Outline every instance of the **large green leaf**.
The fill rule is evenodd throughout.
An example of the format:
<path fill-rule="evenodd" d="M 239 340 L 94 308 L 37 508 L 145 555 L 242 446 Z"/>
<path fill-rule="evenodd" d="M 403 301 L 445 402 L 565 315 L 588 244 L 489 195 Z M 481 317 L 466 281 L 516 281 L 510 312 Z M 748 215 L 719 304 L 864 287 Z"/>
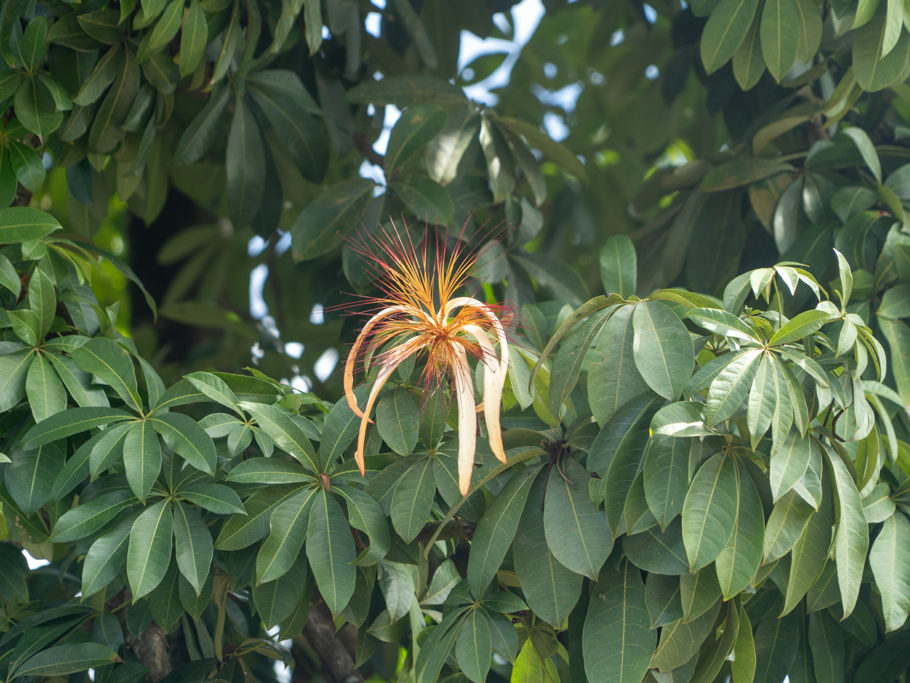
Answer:
<path fill-rule="evenodd" d="M 48 648 L 26 660 L 16 669 L 14 677 L 33 676 L 62 676 L 110 664 L 118 660 L 116 651 L 103 644 L 91 642 L 76 643 L 59 645 Z"/>
<path fill-rule="evenodd" d="M 162 462 L 161 446 L 158 436 L 150 425 L 148 420 L 141 420 L 131 424 L 125 435 L 123 443 L 123 462 L 128 483 L 137 497 L 144 502 L 160 471 Z"/>
<path fill-rule="evenodd" d="M 10 244 L 43 238 L 60 229 L 61 225 L 53 216 L 46 212 L 38 209 L 17 206 L 8 208 L 0 208 L 0 244 Z"/>
<path fill-rule="evenodd" d="M 515 536 L 531 486 L 539 470 L 538 468 L 529 468 L 514 475 L 485 511 L 474 532 L 471 542 L 471 551 L 468 557 L 467 576 L 468 584 L 474 596 L 480 598 L 502 564 Z"/>
<path fill-rule="evenodd" d="M 831 496 L 827 495 L 822 501 L 819 510 L 810 517 L 800 537 L 792 548 L 789 578 L 787 582 L 784 608 L 782 613 L 787 613 L 794 609 L 818 578 L 826 563 L 831 540 L 833 517 L 833 508 Z"/>
<path fill-rule="evenodd" d="M 636 289 L 637 269 L 636 252 L 631 239 L 624 235 L 614 235 L 607 239 L 600 251 L 600 274 L 604 290 L 607 294 L 616 293 L 625 298 L 634 295 Z"/>
<path fill-rule="evenodd" d="M 755 629 L 754 640 L 755 654 L 757 663 L 755 677 L 756 682 L 770 683 L 774 681 L 782 681 L 788 673 L 796 655 L 800 640 L 799 635 L 799 620 L 795 614 L 790 614 L 782 618 L 772 615 L 761 620 Z"/>
<path fill-rule="evenodd" d="M 700 40 L 700 56 L 707 72 L 712 73 L 725 64 L 732 56 L 746 36 L 758 6 L 758 0 L 721 0 L 711 13 Z"/>
<path fill-rule="evenodd" d="M 540 475 L 532 486 L 513 545 L 513 561 L 520 585 L 528 606 L 538 617 L 554 626 L 560 625 L 569 615 L 579 598 L 582 586 L 582 575 L 573 572 L 560 563 L 549 549 L 544 527 L 544 514 L 541 509 L 546 485 L 546 476 Z"/>
<path fill-rule="evenodd" d="M 340 612 L 347 604 L 354 592 L 356 575 L 356 569 L 352 563 L 356 556 L 356 552 L 348 523 L 342 510 L 332 495 L 322 488 L 317 494 L 311 507 L 307 532 L 306 554 L 318 587 L 326 603 L 334 614 Z"/>
<path fill-rule="evenodd" d="M 23 451 L 19 450 L 13 452 L 11 464 L 4 466 L 4 482 L 10 495 L 26 514 L 33 514 L 50 500 L 53 482 L 63 465 L 65 448 L 59 443 L 50 443 L 32 450 Z"/>
<path fill-rule="evenodd" d="M 65 512 L 57 521 L 53 528 L 51 538 L 52 542 L 63 543 L 74 541 L 96 533 L 123 510 L 135 503 L 135 499 L 130 496 L 128 491 L 124 489 L 120 489 L 104 493 L 88 502 L 79 505 Z"/>
<path fill-rule="evenodd" d="M 410 107 L 405 110 L 399 118 L 391 132 L 383 162 L 383 166 L 387 174 L 392 175 L 398 167 L 422 151 L 430 140 L 441 131 L 447 120 L 446 111 L 435 105 L 428 104 Z"/>
<path fill-rule="evenodd" d="M 706 401 L 705 414 L 706 420 L 709 425 L 714 425 L 724 421 L 733 416 L 739 409 L 747 395 L 762 356 L 761 349 L 746 349 L 733 356 L 729 363 L 717 374 L 711 383 Z"/>
<path fill-rule="evenodd" d="M 455 656 L 461 671 L 468 679 L 477 683 L 483 683 L 486 679 L 492 660 L 492 638 L 489 620 L 481 610 L 475 608 L 470 611 L 461 624 L 455 646 Z"/>
<path fill-rule="evenodd" d="M 342 239 L 361 222 L 361 215 L 372 195 L 374 183 L 359 177 L 346 180 L 327 188 L 319 197 L 308 203 L 291 227 L 293 255 L 296 260 L 308 260 L 332 251 L 340 245 Z"/>
<path fill-rule="evenodd" d="M 853 479 L 846 466 L 837 454 L 826 448 L 825 452 L 829 463 L 838 503 L 838 519 L 835 537 L 835 559 L 844 617 L 848 616 L 852 613 L 858 597 L 869 544 L 868 528 L 863 511 L 862 502 Z"/>
<path fill-rule="evenodd" d="M 739 500 L 735 460 L 720 452 L 704 463 L 695 475 L 684 502 L 682 512 L 682 534 L 690 569 L 697 570 L 713 561 L 730 540 L 736 523 Z"/>
<path fill-rule="evenodd" d="M 127 517 L 119 523 L 113 529 L 96 539 L 89 548 L 83 563 L 82 576 L 82 594 L 87 597 L 93 595 L 107 586 L 119 573 L 126 560 L 130 530 L 134 521 L 133 517 Z"/>
<path fill-rule="evenodd" d="M 301 491 L 274 508 L 269 520 L 270 534 L 261 547 L 256 559 L 256 571 L 257 583 L 272 581 L 281 577 L 292 567 L 298 556 L 306 535 L 310 509 L 316 492 L 315 488 L 308 488 Z"/>
<path fill-rule="evenodd" d="M 633 348 L 633 355 L 637 369 L 648 385 L 658 394 L 672 400 L 680 395 L 690 377 L 694 363 L 694 352 L 692 342 L 684 325 L 666 304 L 659 301 L 647 301 L 636 305 L 632 317 L 634 333 Z"/>
<path fill-rule="evenodd" d="M 895 630 L 903 625 L 910 610 L 910 523 L 902 512 L 896 512 L 885 521 L 869 552 L 869 563 L 882 600 L 882 610 L 887 631 Z"/>
<path fill-rule="evenodd" d="M 160 434 L 172 450 L 181 456 L 193 467 L 207 473 L 214 472 L 217 457 L 213 441 L 196 421 L 185 415 L 178 413 L 163 413 L 149 419 L 154 430 Z"/>
<path fill-rule="evenodd" d="M 141 410 L 142 402 L 138 392 L 135 370 L 131 359 L 121 346 L 109 339 L 96 337 L 73 351 L 71 355 L 80 369 L 90 373 L 104 383 L 112 387 L 121 398 L 134 409 Z"/>
<path fill-rule="evenodd" d="M 127 560 L 127 576 L 135 600 L 151 592 L 163 579 L 170 563 L 172 543 L 173 516 L 170 503 L 166 501 L 161 501 L 145 509 L 136 519 L 131 528 Z"/>
<path fill-rule="evenodd" d="M 28 350 L 22 350 L 6 355 L 0 356 L 0 410 L 5 412 L 14 406 L 25 396 L 27 375 L 29 369 L 32 362 L 32 353 Z"/>
<path fill-rule="evenodd" d="M 300 485 L 272 485 L 255 493 L 244 501 L 245 513 L 236 514 L 229 517 L 222 527 L 215 544 L 219 550 L 241 550 L 266 536 L 269 531 L 269 518 L 275 507 L 294 495 L 301 489 Z"/>
<path fill-rule="evenodd" d="M 883 55 L 883 50 L 888 34 L 888 28 L 884 2 L 880 9 L 870 21 L 856 30 L 853 42 L 853 68 L 857 82 L 865 91 L 878 91 L 890 86 L 900 78 L 910 57 L 910 33 L 902 31 L 896 44 L 887 55 Z"/>
<path fill-rule="evenodd" d="M 588 399 L 593 415 L 599 424 L 604 425 L 619 408 L 635 397 L 648 391 L 649 387 L 635 366 L 633 347 L 634 332 L 632 322 L 633 306 L 621 306 L 615 310 L 603 327 L 595 347 L 588 354 L 590 364 L 588 372 Z"/>
<path fill-rule="evenodd" d="M 687 439 L 658 435 L 654 435 L 649 442 L 642 472 L 645 498 L 652 513 L 663 530 L 681 511 L 689 483 L 689 462 L 691 441 Z"/>
<path fill-rule="evenodd" d="M 562 474 L 554 468 L 549 473 L 543 517 L 545 536 L 549 550 L 560 563 L 572 571 L 594 579 L 612 549 L 612 536 L 605 515 L 593 505 L 588 493 L 589 473 L 571 456 L 561 462 Z"/>
<path fill-rule="evenodd" d="M 244 402 L 241 407 L 253 416 L 260 427 L 283 450 L 289 453 L 310 470 L 315 473 L 320 471 L 318 460 L 312 445 L 300 425 L 294 421 L 290 415 L 277 406 Z"/>
<path fill-rule="evenodd" d="M 301 470 L 299 464 L 279 457 L 255 457 L 243 461 L 233 468 L 228 474 L 227 481 L 245 484 L 286 484 L 312 482 L 314 478 L 309 474 Z"/>
<path fill-rule="evenodd" d="M 605 574 L 596 585 L 585 617 L 582 646 L 584 654 L 585 671 L 589 681 L 628 683 L 639 683 L 648 669 L 657 640 L 657 631 L 650 628 L 650 621 L 645 602 L 645 588 L 642 582 L 640 571 L 629 562 L 623 562 L 618 572 L 611 571 Z"/>
<path fill-rule="evenodd" d="M 417 443 L 418 435 L 418 415 L 417 404 L 408 391 L 404 390 L 397 390 L 383 397 L 379 402 L 376 409 L 376 424 L 380 435 L 389 447 L 399 455 L 406 456 L 412 453 Z"/>
<path fill-rule="evenodd" d="M 221 87 L 214 90 L 203 107 L 182 133 L 175 150 L 173 160 L 175 164 L 189 164 L 200 160 L 207 151 L 212 147 L 222 130 L 221 122 L 231 96 L 231 89 L 227 87 Z"/>
<path fill-rule="evenodd" d="M 232 120 L 227 140 L 225 163 L 226 173 L 226 189 L 229 214 L 237 227 L 244 227 L 250 223 L 260 207 L 265 188 L 265 157 L 262 137 L 259 127 L 243 97 L 237 97 Z"/>
<path fill-rule="evenodd" d="M 35 421 L 39 422 L 65 409 L 67 401 L 65 388 L 57 373 L 43 354 L 36 354 L 29 367 L 26 379 L 26 394 Z"/>
<path fill-rule="evenodd" d="M 688 563 L 681 531 L 681 523 L 679 519 L 674 519 L 662 533 L 657 527 L 652 527 L 640 533 L 625 537 L 623 541 L 623 549 L 631 562 L 643 570 L 658 574 L 675 576 L 685 574 L 688 570 Z"/>
<path fill-rule="evenodd" d="M 436 488 L 432 458 L 422 458 L 415 463 L 399 480 L 392 495 L 390 512 L 393 528 L 408 544 L 416 537 L 429 519 Z"/>
<path fill-rule="evenodd" d="M 809 464 L 811 454 L 809 437 L 801 435 L 795 429 L 791 430 L 784 439 L 776 438 L 772 444 L 770 462 L 770 471 L 769 478 L 775 502 L 791 489 L 803 476 Z"/>
<path fill-rule="evenodd" d="M 213 553 L 213 545 L 211 535 L 204 521 L 196 510 L 178 501 L 174 506 L 173 528 L 177 566 L 183 577 L 190 583 L 197 595 L 200 594 L 211 569 Z"/>
<path fill-rule="evenodd" d="M 736 510 L 736 518 L 730 539 L 715 559 L 715 567 L 720 588 L 725 600 L 729 600 L 750 585 L 761 563 L 763 552 L 764 516 L 761 500 L 751 477 L 744 464 L 737 461 L 734 474 L 737 480 L 739 506 Z"/>
<path fill-rule="evenodd" d="M 807 503 L 794 491 L 790 491 L 777 501 L 767 521 L 763 542 L 763 551 L 764 561 L 770 563 L 784 556 L 793 546 L 802 534 L 811 517 L 815 512 L 811 506 Z"/>
<path fill-rule="evenodd" d="M 760 38 L 763 57 L 770 73 L 779 83 L 792 66 L 796 58 L 799 41 L 798 29 L 799 25 L 799 15 L 796 0 L 767 0 L 762 11 L 760 29 Z"/>
<path fill-rule="evenodd" d="M 717 601 L 715 605 L 701 616 L 690 622 L 680 619 L 662 628 L 658 646 L 654 653 L 651 664 L 662 672 L 667 672 L 684 664 L 692 658 L 712 630 L 720 610 L 721 602 Z"/>
<path fill-rule="evenodd" d="M 550 379 L 548 408 L 555 415 L 560 414 L 561 406 L 575 388 L 591 346 L 600 334 L 605 322 L 610 314 L 611 309 L 603 309 L 593 314 L 577 326 L 566 336 L 553 359 L 550 371 Z"/>

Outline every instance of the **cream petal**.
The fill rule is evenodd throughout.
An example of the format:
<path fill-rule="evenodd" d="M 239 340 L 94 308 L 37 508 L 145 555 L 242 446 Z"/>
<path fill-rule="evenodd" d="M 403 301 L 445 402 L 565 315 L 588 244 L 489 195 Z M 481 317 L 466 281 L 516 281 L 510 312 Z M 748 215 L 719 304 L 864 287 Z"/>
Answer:
<path fill-rule="evenodd" d="M 358 437 L 358 441 L 355 456 L 361 475 L 365 473 L 364 450 L 367 424 L 370 423 L 369 415 L 382 388 L 389 377 L 404 360 L 422 348 L 426 343 L 418 339 L 410 339 L 390 351 L 388 359 L 383 364 L 371 390 L 362 417 Z"/>
<path fill-rule="evenodd" d="M 459 437 L 458 460 L 458 469 L 459 489 L 463 496 L 468 495 L 472 475 L 476 445 L 476 415 L 474 407 L 474 395 L 471 374 L 464 349 L 457 345 L 453 345 L 454 357 L 451 366 L 455 389 L 458 412 L 458 429 Z"/>
<path fill-rule="evenodd" d="M 368 337 L 374 325 L 383 319 L 395 313 L 409 313 L 405 306 L 391 306 L 380 311 L 365 323 L 360 333 L 355 340 L 348 354 L 343 375 L 343 384 L 346 400 L 348 405 L 357 417 L 364 418 L 364 413 L 360 411 L 353 389 L 353 380 L 355 364 L 360 348 Z M 365 418 L 370 422 L 369 418 Z"/>
<path fill-rule="evenodd" d="M 501 371 L 504 377 L 508 370 L 509 355 L 507 339 L 501 322 L 491 308 L 479 300 L 469 297 L 456 297 L 447 302 L 443 310 L 443 317 L 447 318 L 455 308 L 462 307 L 472 307 L 476 308 L 486 315 L 490 321 L 496 336 L 500 349 L 499 355 Z"/>
<path fill-rule="evenodd" d="M 476 339 L 482 349 L 483 353 L 481 360 L 485 365 L 484 378 L 484 398 L 482 406 L 490 447 L 494 455 L 502 462 L 507 462 L 502 441 L 500 422 L 500 412 L 502 395 L 506 375 L 496 355 L 494 348 L 486 331 L 475 325 L 465 325 L 462 329 L 468 334 Z"/>

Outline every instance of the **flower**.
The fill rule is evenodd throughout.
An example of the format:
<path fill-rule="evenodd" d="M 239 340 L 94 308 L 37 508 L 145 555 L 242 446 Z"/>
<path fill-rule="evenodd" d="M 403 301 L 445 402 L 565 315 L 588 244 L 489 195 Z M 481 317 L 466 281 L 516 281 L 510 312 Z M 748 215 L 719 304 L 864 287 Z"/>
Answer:
<path fill-rule="evenodd" d="M 372 267 L 374 278 L 385 296 L 365 299 L 371 306 L 379 309 L 365 323 L 348 354 L 344 374 L 344 386 L 347 403 L 361 421 L 355 457 L 362 475 L 364 471 L 364 446 L 369 416 L 383 386 L 398 366 L 409 357 L 419 354 L 426 357 L 424 379 L 426 387 L 439 386 L 451 378 L 458 411 L 458 471 L 460 492 L 466 496 L 469 490 L 476 446 L 477 412 L 483 412 L 491 450 L 498 459 L 505 462 L 499 417 L 502 393 L 508 366 L 508 346 L 501 321 L 490 306 L 474 298 L 454 295 L 461 289 L 477 259 L 477 253 L 463 254 L 461 243 L 450 251 L 444 238 L 436 237 L 434 253 L 430 253 L 427 239 L 419 249 L 414 245 L 406 226 L 403 235 L 392 222 L 391 229 L 381 228 L 364 244 L 355 247 Z M 367 357 L 381 348 L 375 360 L 379 369 L 362 412 L 353 391 L 354 372 L 358 357 L 366 347 Z M 484 402 L 475 408 L 474 388 L 469 356 L 484 364 Z"/>

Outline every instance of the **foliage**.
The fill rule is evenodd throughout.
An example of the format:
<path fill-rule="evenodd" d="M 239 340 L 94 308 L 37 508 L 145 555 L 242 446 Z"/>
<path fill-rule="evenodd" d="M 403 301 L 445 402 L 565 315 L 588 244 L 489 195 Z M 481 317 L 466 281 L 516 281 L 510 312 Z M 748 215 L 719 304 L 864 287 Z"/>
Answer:
<path fill-rule="evenodd" d="M 298 678 L 652 681 L 887 681 L 906 677 L 910 585 L 910 327 L 909 147 L 910 47 L 905 2 L 784 0 L 630 4 L 551 2 L 529 42 L 459 63 L 461 32 L 510 41 L 520 27 L 510 1 L 391 2 L 381 7 L 359 0 L 8 0 L 0 4 L 0 494 L 5 539 L 0 545 L 0 674 L 6 679 L 125 681 L 276 680 L 275 661 L 293 664 Z M 346 239 L 359 227 L 381 243 L 390 215 L 407 218 L 413 240 L 487 241 L 464 294 L 512 305 L 501 420 L 504 463 L 478 438 L 468 495 L 459 492 L 459 408 L 448 390 L 429 391 L 418 363 L 402 362 L 385 382 L 361 448 L 356 445 L 360 420 L 342 396 L 341 371 L 324 378 L 313 365 L 355 339 L 363 320 L 341 317 L 336 305 L 376 294 L 364 253 Z M 511 75 L 482 105 L 464 91 L 501 67 Z M 265 312 L 251 313 L 250 278 L 263 282 Z M 477 362 L 473 394 L 499 389 Z M 382 146 L 387 105 L 402 110 Z M 48 564 L 29 570 L 22 549 Z M 367 387 L 382 372 L 367 360 Z"/>

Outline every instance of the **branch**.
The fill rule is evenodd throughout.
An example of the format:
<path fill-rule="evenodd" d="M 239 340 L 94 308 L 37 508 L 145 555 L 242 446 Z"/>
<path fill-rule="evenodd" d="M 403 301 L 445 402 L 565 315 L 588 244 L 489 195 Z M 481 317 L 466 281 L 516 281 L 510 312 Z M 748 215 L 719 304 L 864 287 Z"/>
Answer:
<path fill-rule="evenodd" d="M 334 621 L 326 606 L 322 602 L 311 606 L 302 634 L 318 655 L 323 667 L 323 672 L 331 683 L 363 683 L 364 679 L 357 669 L 352 655 L 336 632 Z"/>
<path fill-rule="evenodd" d="M 447 540 L 461 538 L 471 540 L 477 525 L 456 517 L 439 529 L 438 528 L 441 523 L 428 524 L 418 533 L 417 540 L 422 543 L 428 543 L 435 536 L 435 540 Z"/>
<path fill-rule="evenodd" d="M 141 664 L 149 670 L 146 679 L 151 683 L 157 683 L 170 673 L 171 667 L 167 644 L 166 635 L 157 623 L 152 623 L 138 638 L 127 630 L 125 634 L 126 643 L 134 653 Z"/>

